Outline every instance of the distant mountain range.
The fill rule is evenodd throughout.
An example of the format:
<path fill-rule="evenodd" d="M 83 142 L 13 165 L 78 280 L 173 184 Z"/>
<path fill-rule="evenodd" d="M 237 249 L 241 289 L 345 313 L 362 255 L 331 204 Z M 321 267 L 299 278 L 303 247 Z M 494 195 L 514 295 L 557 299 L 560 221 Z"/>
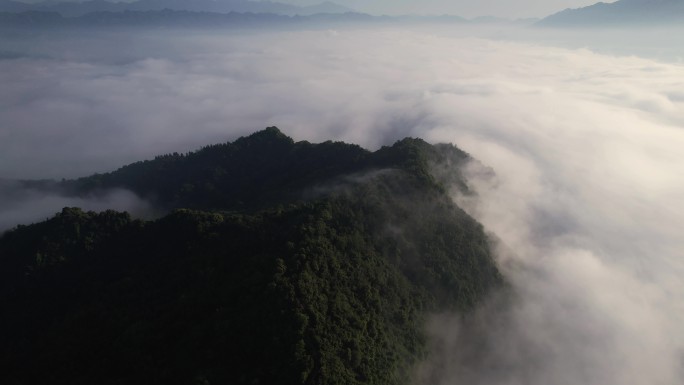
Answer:
<path fill-rule="evenodd" d="M 140 0 L 132 2 L 93 0 L 80 2 L 46 1 L 31 3 L 9 0 L 0 0 L 0 26 L 112 26 L 116 25 L 127 26 L 223 26 L 271 25 L 281 27 L 289 24 L 312 23 L 398 23 L 439 23 L 506 24 L 531 25 L 539 19 L 507 19 L 488 16 L 468 19 L 455 15 L 423 16 L 419 15 L 383 16 L 365 14 L 329 1 L 309 6 L 297 6 L 280 2 L 241 0 Z"/>
<path fill-rule="evenodd" d="M 470 20 L 454 15 L 431 16 L 375 16 L 357 12 L 335 13 L 319 13 L 308 15 L 287 15 L 275 13 L 240 12 L 207 12 L 164 9 L 147 11 L 125 10 L 119 12 L 109 11 L 96 11 L 77 16 L 65 16 L 59 12 L 49 11 L 0 12 L 0 27 L 36 28 L 41 27 L 47 28 L 58 27 L 139 27 L 170 28 L 174 27 L 223 28 L 281 28 L 290 26 L 309 25 L 356 24 L 372 24 L 376 25 L 391 24 L 510 24 L 529 25 L 537 21 L 528 19 L 518 20 L 510 20 L 494 18 L 479 18 Z"/>
<path fill-rule="evenodd" d="M 55 12 L 67 17 L 81 16 L 93 12 L 153 11 L 157 11 L 167 9 L 181 11 L 225 13 L 235 12 L 246 13 L 269 13 L 283 15 L 308 15 L 324 13 L 340 13 L 353 12 L 354 10 L 328 1 L 315 5 L 302 7 L 278 2 L 265 1 L 231 0 L 141 0 L 129 3 L 98 0 L 79 2 L 62 2 L 46 1 L 32 4 L 9 0 L 0 0 L 0 12 L 17 12 L 36 11 Z"/>
<path fill-rule="evenodd" d="M 88 13 L 84 15 L 71 17 L 65 17 L 56 12 L 30 11 L 16 13 L 8 12 L 0 12 L 0 27 L 37 28 L 77 28 L 84 27 L 88 28 L 113 27 L 174 28 L 178 27 L 199 28 L 284 28 L 301 24 L 311 25 L 343 23 L 379 23 L 392 21 L 388 18 L 378 17 L 357 13 L 331 14 L 326 13 L 302 16 L 298 15 L 293 16 L 270 13 L 242 13 L 234 12 L 226 13 L 182 11 L 165 9 L 157 11 L 129 11 L 115 12 L 105 11 Z"/>
<path fill-rule="evenodd" d="M 567 9 L 543 19 L 536 25 L 550 27 L 595 26 L 638 25 L 656 25 L 675 24 L 684 22 L 684 0 L 621 0 L 613 3 L 605 3 L 601 2 L 587 7 L 576 9 Z"/>

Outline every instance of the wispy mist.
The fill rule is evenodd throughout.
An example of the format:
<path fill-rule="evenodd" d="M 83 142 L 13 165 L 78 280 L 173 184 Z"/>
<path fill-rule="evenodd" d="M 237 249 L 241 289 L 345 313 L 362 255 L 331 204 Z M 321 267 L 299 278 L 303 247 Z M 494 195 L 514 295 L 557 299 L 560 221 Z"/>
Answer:
<path fill-rule="evenodd" d="M 167 152 L 191 150 L 208 143 L 226 141 L 273 124 L 300 141 L 346 140 L 373 149 L 405 136 L 419 136 L 433 142 L 452 142 L 495 170 L 496 177 L 481 178 L 476 169 L 469 170 L 477 199 L 455 198 L 503 241 L 500 265 L 518 294 L 512 302 L 491 302 L 468 320 L 456 315 L 437 315 L 428 327 L 435 346 L 433 357 L 422 366 L 420 378 L 431 384 L 677 384 L 683 382 L 684 312 L 684 240 L 681 234 L 684 224 L 684 67 L 631 56 L 606 56 L 584 49 L 561 49 L 537 44 L 480 38 L 464 33 L 380 29 L 268 33 L 241 35 L 167 32 L 128 36 L 96 36 L 51 40 L 41 35 L 30 48 L 10 46 L 13 56 L 0 60 L 0 178 L 71 177 L 114 169 L 122 164 Z M 104 52 L 107 39 L 128 39 L 133 45 L 119 53 Z M 12 213 L 28 206 L 17 205 L 0 213 L 0 225 L 15 220 Z"/>

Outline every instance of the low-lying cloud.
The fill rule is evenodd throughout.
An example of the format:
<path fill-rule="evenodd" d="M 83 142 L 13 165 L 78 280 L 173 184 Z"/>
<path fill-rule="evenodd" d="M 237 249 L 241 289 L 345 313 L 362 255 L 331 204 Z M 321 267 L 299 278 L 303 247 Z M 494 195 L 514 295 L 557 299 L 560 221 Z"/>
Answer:
<path fill-rule="evenodd" d="M 63 54 L 37 44 L 25 56 L 0 59 L 0 178 L 69 177 L 110 170 L 131 161 L 173 151 L 184 152 L 209 143 L 229 140 L 273 124 L 300 141 L 346 140 L 373 149 L 405 136 L 420 136 L 432 142 L 453 142 L 496 171 L 494 180 L 471 169 L 471 184 L 480 196 L 475 200 L 454 197 L 502 240 L 508 251 L 501 253 L 500 264 L 518 294 L 513 301 L 486 306 L 469 320 L 448 314 L 435 317 L 429 328 L 435 344 L 435 355 L 422 367 L 420 378 L 431 384 L 678 384 L 683 382 L 684 266 L 684 181 L 684 67 L 635 57 L 602 56 L 585 49 L 564 49 L 532 44 L 409 30 L 383 29 L 265 33 L 242 36 L 194 33 L 139 36 L 122 56 L 101 53 L 100 35 L 77 43 L 60 39 Z M 14 220 L 4 206 L 0 223 Z M 21 52 L 16 46 L 3 51 Z"/>
<path fill-rule="evenodd" d="M 42 221 L 52 217 L 57 211 L 64 207 L 78 207 L 84 210 L 98 212 L 108 210 L 126 211 L 139 218 L 151 218 L 157 215 L 155 208 L 148 202 L 140 198 L 135 194 L 127 190 L 119 189 L 104 191 L 84 197 L 65 196 L 57 192 L 51 192 L 43 189 L 27 188 L 16 182 L 0 181 L 0 235 L 7 230 L 11 229 L 20 224 L 25 225 Z"/>

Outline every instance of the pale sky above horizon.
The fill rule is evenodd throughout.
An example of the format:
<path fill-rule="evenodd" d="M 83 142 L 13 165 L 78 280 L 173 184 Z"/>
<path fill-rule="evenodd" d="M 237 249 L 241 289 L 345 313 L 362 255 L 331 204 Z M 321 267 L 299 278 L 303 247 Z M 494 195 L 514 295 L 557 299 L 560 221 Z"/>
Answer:
<path fill-rule="evenodd" d="M 361 12 L 392 15 L 403 14 L 416 14 L 437 15 L 446 14 L 457 15 L 465 17 L 492 16 L 511 18 L 534 17 L 544 17 L 567 8 L 577 8 L 591 5 L 598 2 L 598 0 L 519 0 L 514 2 L 509 0 L 328 0 L 346 6 Z M 299 5 L 310 5 L 320 3 L 327 0 L 270 0 Z M 35 3 L 43 0 L 18 0 L 24 2 Z M 54 0 L 58 1 L 87 1 L 85 0 Z M 108 0 L 112 1 L 123 1 L 130 2 L 135 0 Z M 613 2 L 616 0 L 603 0 L 603 2 Z"/>

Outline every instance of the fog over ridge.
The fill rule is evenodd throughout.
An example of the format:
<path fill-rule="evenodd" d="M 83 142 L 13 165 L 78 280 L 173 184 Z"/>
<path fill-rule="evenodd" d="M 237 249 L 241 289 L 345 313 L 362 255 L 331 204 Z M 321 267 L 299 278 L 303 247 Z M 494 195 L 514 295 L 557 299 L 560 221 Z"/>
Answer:
<path fill-rule="evenodd" d="M 130 162 L 173 151 L 184 152 L 276 125 L 296 140 L 346 140 L 373 149 L 407 136 L 455 144 L 497 172 L 493 180 L 473 166 L 467 170 L 478 199 L 453 198 L 500 238 L 513 253 L 502 252 L 499 263 L 519 295 L 512 304 L 484 306 L 473 323 L 453 315 L 436 315 L 428 331 L 442 345 L 422 369 L 424 384 L 678 384 L 683 382 L 684 266 L 684 150 L 684 66 L 635 57 L 601 55 L 586 49 L 564 49 L 529 43 L 387 28 L 374 30 L 296 31 L 235 36 L 205 33 L 150 32 L 140 36 L 102 36 L 37 40 L 29 50 L 2 40 L 16 55 L 0 61 L 0 177 L 9 179 L 74 177 L 113 169 Z M 132 42 L 130 50 L 119 54 L 108 50 L 107 38 Z M 0 224 L 16 219 L 15 210 L 0 205 Z"/>
<path fill-rule="evenodd" d="M 56 192 L 48 192 L 44 190 L 24 187 L 15 182 L 0 181 L 0 196 L 2 200 L 0 204 L 0 236 L 4 232 L 13 228 L 18 225 L 25 225 L 42 221 L 52 217 L 56 212 L 65 207 L 78 207 L 86 211 L 102 211 L 109 210 L 126 211 L 138 218 L 153 218 L 159 215 L 158 210 L 149 202 L 142 199 L 132 192 L 122 189 L 114 189 L 82 197 L 67 196 Z"/>

